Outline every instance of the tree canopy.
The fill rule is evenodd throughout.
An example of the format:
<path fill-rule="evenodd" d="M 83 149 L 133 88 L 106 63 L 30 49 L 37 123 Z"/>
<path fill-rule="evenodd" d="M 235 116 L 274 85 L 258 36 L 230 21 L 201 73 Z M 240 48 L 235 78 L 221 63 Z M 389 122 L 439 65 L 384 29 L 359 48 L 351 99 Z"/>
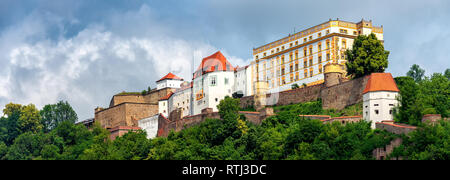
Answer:
<path fill-rule="evenodd" d="M 378 40 L 374 33 L 369 34 L 371 35 L 359 35 L 354 41 L 352 48 L 345 51 L 346 56 L 348 60 L 346 64 L 348 75 L 350 75 L 354 78 L 356 78 L 371 74 L 377 72 L 384 72 L 388 65 L 388 61 L 389 51 L 386 51 L 382 42 Z"/>
<path fill-rule="evenodd" d="M 425 70 L 420 68 L 420 66 L 416 64 L 413 64 L 410 69 L 407 73 L 407 77 L 408 76 L 414 79 L 415 82 L 419 82 L 423 79 L 425 72 Z"/>

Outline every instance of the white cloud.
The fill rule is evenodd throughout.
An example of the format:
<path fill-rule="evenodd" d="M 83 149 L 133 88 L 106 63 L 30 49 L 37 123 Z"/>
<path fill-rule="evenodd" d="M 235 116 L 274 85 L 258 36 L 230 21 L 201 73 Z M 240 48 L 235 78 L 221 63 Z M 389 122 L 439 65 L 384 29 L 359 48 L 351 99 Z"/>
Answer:
<path fill-rule="evenodd" d="M 52 22 L 47 25 L 39 23 L 30 23 L 31 20 L 40 21 L 42 17 L 36 16 L 16 25 L 20 30 L 29 32 L 22 37 L 14 30 L 5 31 L 0 38 L 0 53 L 5 55 L 0 57 L 0 61 L 3 66 L 0 75 L 0 108 L 10 102 L 25 104 L 31 103 L 36 104 L 38 108 L 42 108 L 45 104 L 55 103 L 59 100 L 68 100 L 78 114 L 80 120 L 94 116 L 94 107 L 99 106 L 107 106 L 113 94 L 123 91 L 140 91 L 149 86 L 155 87 L 154 82 L 169 72 L 173 72 L 187 80 L 191 79 L 194 52 L 200 52 L 201 57 L 197 56 L 195 61 L 199 62 L 201 58 L 218 50 L 211 45 L 201 42 L 193 42 L 158 34 L 154 35 L 145 33 L 134 35 L 127 34 L 122 31 L 117 32 L 101 24 L 91 24 L 74 36 L 66 38 L 61 36 L 56 40 L 52 40 L 47 37 L 45 32 L 49 26 L 59 26 L 60 21 Z M 133 15 L 127 15 L 133 17 L 127 21 L 142 21 L 142 16 L 149 17 L 149 8 L 143 7 Z M 162 24 L 152 23 L 139 26 L 161 26 L 157 29 L 166 29 Z M 232 61 L 241 62 L 239 58 L 231 56 Z M 33 28 L 40 32 L 33 32 Z M 9 42 L 14 39 L 13 43 Z"/>

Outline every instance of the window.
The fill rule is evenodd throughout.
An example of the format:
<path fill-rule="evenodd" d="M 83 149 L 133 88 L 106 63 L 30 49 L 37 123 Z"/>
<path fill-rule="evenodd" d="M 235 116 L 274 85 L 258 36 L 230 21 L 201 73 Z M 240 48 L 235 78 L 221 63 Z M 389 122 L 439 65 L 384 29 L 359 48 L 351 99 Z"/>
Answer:
<path fill-rule="evenodd" d="M 393 112 L 393 110 L 391 110 L 390 109 L 389 114 L 392 114 Z"/>
<path fill-rule="evenodd" d="M 277 47 L 276 52 L 279 52 L 279 48 L 278 49 Z"/>
<path fill-rule="evenodd" d="M 295 71 L 298 71 L 299 67 L 298 60 L 295 65 Z"/>
<path fill-rule="evenodd" d="M 291 52 L 290 57 L 290 61 L 294 60 L 293 59 L 293 54 Z"/>
<path fill-rule="evenodd" d="M 344 48 L 348 47 L 346 45 L 346 40 L 343 40 L 342 43 L 342 47 Z"/>
<path fill-rule="evenodd" d="M 330 41 L 328 39 L 326 42 L 326 48 L 329 49 L 330 47 Z"/>
<path fill-rule="evenodd" d="M 297 42 L 296 40 L 295 45 L 298 45 L 298 41 Z"/>
<path fill-rule="evenodd" d="M 313 75 L 313 68 L 311 68 L 310 71 L 310 77 L 314 76 Z"/>
<path fill-rule="evenodd" d="M 322 34 L 320 33 L 318 33 L 318 37 L 321 37 Z"/>
<path fill-rule="evenodd" d="M 293 43 L 290 43 L 290 47 L 294 46 L 293 45 Z"/>
<path fill-rule="evenodd" d="M 329 34 L 331 32 L 328 30 L 326 30 L 326 34 Z"/>
<path fill-rule="evenodd" d="M 312 36 L 309 36 L 309 40 L 312 40 Z"/>
<path fill-rule="evenodd" d="M 292 73 L 294 70 L 293 64 L 290 64 L 290 72 Z"/>
<path fill-rule="evenodd" d="M 218 102 L 218 98 L 215 98 L 215 101 Z"/>
<path fill-rule="evenodd" d="M 327 55 L 327 60 L 330 60 L 330 54 L 328 52 L 327 54 L 326 57 Z"/>
<path fill-rule="evenodd" d="M 357 31 L 353 31 L 353 35 L 357 35 Z"/>
<path fill-rule="evenodd" d="M 322 66 L 323 65 L 319 64 L 319 73 L 320 73 L 324 72 L 322 70 Z"/>
<path fill-rule="evenodd" d="M 308 67 L 307 66 L 307 62 L 305 58 L 304 63 L 304 68 Z"/>
<path fill-rule="evenodd" d="M 296 51 L 295 54 L 295 59 L 296 59 L 300 58 L 298 56 L 298 51 Z"/>
<path fill-rule="evenodd" d="M 311 57 L 309 60 L 309 66 L 313 66 L 313 59 Z"/>
<path fill-rule="evenodd" d="M 308 72 L 305 68 L 304 73 L 304 78 L 308 77 Z"/>
<path fill-rule="evenodd" d="M 307 40 L 307 38 L 304 38 L 304 44 Z"/>
<path fill-rule="evenodd" d="M 374 106 L 379 106 L 379 104 L 374 104 Z"/>
<path fill-rule="evenodd" d="M 263 53 L 263 56 L 266 57 L 266 53 Z"/>
<path fill-rule="evenodd" d="M 284 50 L 284 46 L 283 47 L 282 45 L 281 50 Z"/>
<path fill-rule="evenodd" d="M 309 53 L 311 56 L 313 52 L 313 48 L 311 47 L 309 47 Z"/>
<path fill-rule="evenodd" d="M 394 106 L 394 104 L 389 104 L 389 106 Z"/>
<path fill-rule="evenodd" d="M 347 30 L 345 29 L 340 29 L 340 33 L 345 34 L 347 34 Z"/>
<path fill-rule="evenodd" d="M 271 54 L 275 53 L 274 52 L 274 50 L 271 50 Z"/>
<path fill-rule="evenodd" d="M 318 63 L 321 63 L 322 61 L 322 56 L 320 54 L 318 57 Z"/>
<path fill-rule="evenodd" d="M 256 55 L 255 59 L 258 59 L 258 55 Z"/>
<path fill-rule="evenodd" d="M 216 76 L 211 76 L 210 81 L 210 86 L 215 86 L 216 84 Z"/>
<path fill-rule="evenodd" d="M 377 114 L 378 116 L 379 112 L 378 110 L 377 110 L 375 110 L 375 114 Z"/>
<path fill-rule="evenodd" d="M 223 79 L 225 80 L 224 83 L 225 81 L 225 85 L 227 85 L 229 80 L 228 78 Z M 265 64 L 264 63 L 264 65 L 265 65 Z"/>
<path fill-rule="evenodd" d="M 281 75 L 285 75 L 285 68 L 283 66 L 281 69 Z"/>
<path fill-rule="evenodd" d="M 318 51 L 321 51 L 322 47 L 321 44 L 318 44 Z"/>

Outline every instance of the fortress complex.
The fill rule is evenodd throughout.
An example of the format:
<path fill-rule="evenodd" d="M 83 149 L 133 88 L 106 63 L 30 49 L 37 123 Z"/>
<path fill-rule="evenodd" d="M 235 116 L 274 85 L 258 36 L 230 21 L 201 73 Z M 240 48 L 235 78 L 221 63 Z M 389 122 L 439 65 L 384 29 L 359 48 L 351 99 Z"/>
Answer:
<path fill-rule="evenodd" d="M 254 49 L 253 50 L 254 61 L 250 63 L 252 81 L 265 81 L 268 85 L 268 91 L 272 93 L 290 89 L 292 84 L 297 84 L 300 86 L 304 84 L 309 85 L 320 84 L 324 82 L 324 64 L 335 63 L 344 65 L 346 61 L 345 52 L 346 49 L 351 49 L 354 39 L 359 35 L 367 35 L 374 33 L 379 40 L 383 41 L 383 28 L 374 26 L 371 21 L 362 20 L 356 23 L 330 19 L 329 21 L 296 33 Z M 251 89 L 250 93 L 255 92 Z"/>
<path fill-rule="evenodd" d="M 363 100 L 363 92 L 366 88 L 368 77 L 361 78 L 349 81 L 346 77 L 344 50 L 352 48 L 353 40 L 359 35 L 366 35 L 373 33 L 383 42 L 383 29 L 372 25 L 372 21 L 362 21 L 355 23 L 338 20 L 331 20 L 252 50 L 254 59 L 249 65 L 242 67 L 234 67 L 220 51 L 202 59 L 201 63 L 193 74 L 192 80 L 187 81 L 171 73 L 156 81 L 157 88 L 150 91 L 145 94 L 137 93 L 120 93 L 113 96 L 108 108 L 96 108 L 94 121 L 99 122 L 102 127 L 119 132 L 123 129 L 134 129 L 128 127 L 139 127 L 149 132 L 148 137 L 154 137 L 158 134 L 164 134 L 163 130 L 186 122 L 171 124 L 172 119 L 191 119 L 206 112 L 218 112 L 217 106 L 221 100 L 228 96 L 236 96 L 241 97 L 241 107 L 251 104 L 258 110 L 258 106 L 273 105 L 281 105 L 322 99 L 324 108 L 342 109 L 346 106 L 354 104 Z M 391 74 L 376 78 L 372 78 L 365 102 L 370 104 L 369 99 L 379 99 L 377 95 L 373 95 L 377 89 L 386 90 L 385 88 L 379 88 L 378 80 L 392 79 Z M 367 117 L 371 118 L 390 111 L 390 109 L 380 110 L 376 114 L 370 113 L 375 107 L 367 105 Z M 292 84 L 297 84 L 302 88 L 291 90 Z M 383 116 L 380 120 L 392 120 L 392 116 Z M 391 96 L 388 104 L 395 104 Z M 171 117 L 172 112 L 176 112 L 176 118 Z M 278 98 L 275 102 L 274 93 Z M 381 101 L 377 104 L 387 104 Z"/>

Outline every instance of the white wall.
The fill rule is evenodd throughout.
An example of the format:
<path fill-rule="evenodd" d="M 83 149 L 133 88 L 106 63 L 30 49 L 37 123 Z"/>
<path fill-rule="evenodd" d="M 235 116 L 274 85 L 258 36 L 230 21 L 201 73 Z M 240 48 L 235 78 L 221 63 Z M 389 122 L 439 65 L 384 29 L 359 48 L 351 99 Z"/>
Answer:
<path fill-rule="evenodd" d="M 184 82 L 181 80 L 176 80 L 167 79 L 157 82 L 157 90 L 169 87 L 172 88 L 180 88 L 180 85 Z"/>
<path fill-rule="evenodd" d="M 191 115 L 190 110 L 192 109 L 191 104 L 191 88 L 188 88 L 182 91 L 178 91 L 173 94 L 169 100 L 170 101 L 169 104 L 170 105 L 169 109 L 169 113 L 174 110 L 178 108 L 180 108 L 184 111 L 183 112 L 182 116 L 186 116 Z"/>
<path fill-rule="evenodd" d="M 163 116 L 168 117 L 169 112 L 168 105 L 168 100 L 160 100 L 158 103 L 158 105 L 159 113 L 165 115 Z"/>
<path fill-rule="evenodd" d="M 380 122 L 384 120 L 393 120 L 393 108 L 398 105 L 398 102 L 396 98 L 399 94 L 396 92 L 382 91 L 379 91 L 375 92 L 369 92 L 363 95 L 363 118 L 367 121 L 371 121 L 372 123 L 371 127 L 374 129 L 375 128 L 375 124 L 376 122 Z M 377 109 L 378 113 L 377 115 L 376 111 Z"/>
<path fill-rule="evenodd" d="M 213 111 L 218 111 L 217 106 L 220 102 L 226 96 L 232 96 L 234 83 L 234 71 L 216 71 L 218 72 L 213 72 L 205 74 L 201 77 L 197 77 L 194 81 L 194 92 L 193 96 L 194 101 L 193 104 L 194 108 L 193 111 L 193 115 L 200 114 L 202 109 L 207 108 L 213 108 Z M 201 100 L 196 100 L 196 96 L 195 93 L 199 91 L 203 87 L 203 91 L 205 95 Z M 211 82 L 213 78 L 217 79 L 215 85 L 212 85 Z M 225 78 L 229 79 L 226 85 L 225 83 Z M 204 78 L 203 85 L 201 83 L 201 78 Z"/>
<path fill-rule="evenodd" d="M 158 120 L 159 114 L 154 116 L 153 116 L 139 120 L 138 121 L 138 126 L 147 133 L 147 138 L 151 139 L 157 136 L 158 126 Z"/>

